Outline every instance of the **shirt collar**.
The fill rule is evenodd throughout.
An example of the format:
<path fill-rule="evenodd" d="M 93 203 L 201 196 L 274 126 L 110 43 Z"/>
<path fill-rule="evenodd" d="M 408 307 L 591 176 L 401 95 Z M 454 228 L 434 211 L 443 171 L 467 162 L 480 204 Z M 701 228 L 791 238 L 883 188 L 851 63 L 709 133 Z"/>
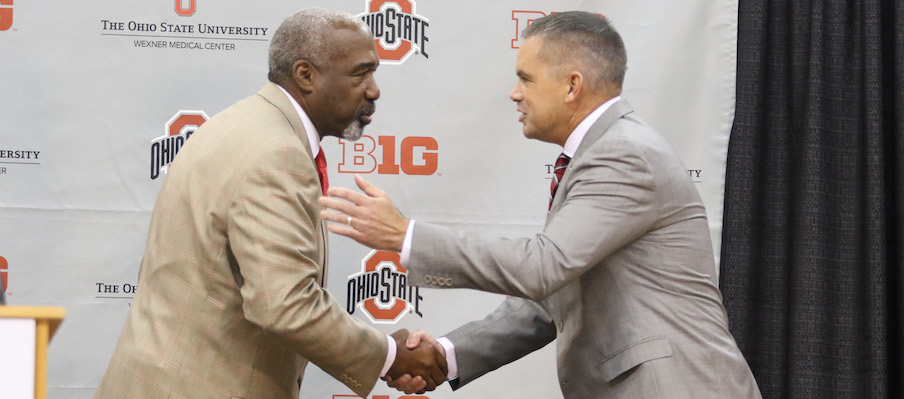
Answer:
<path fill-rule="evenodd" d="M 570 158 L 573 157 L 579 145 L 590 128 L 609 107 L 620 99 L 620 96 L 616 96 L 601 105 L 586 117 L 575 129 L 569 136 L 563 148 L 563 153 Z"/>
<path fill-rule="evenodd" d="M 312 157 L 316 158 L 320 151 L 320 137 L 318 132 L 310 119 L 294 98 L 281 86 L 277 85 L 289 99 L 299 116 L 302 122 L 309 140 L 310 146 L 312 153 Z"/>

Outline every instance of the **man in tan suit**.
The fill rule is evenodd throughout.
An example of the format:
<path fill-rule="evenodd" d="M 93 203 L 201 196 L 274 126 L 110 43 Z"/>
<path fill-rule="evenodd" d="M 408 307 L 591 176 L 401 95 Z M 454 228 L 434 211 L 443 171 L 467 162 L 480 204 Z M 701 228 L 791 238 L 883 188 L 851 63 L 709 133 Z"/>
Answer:
<path fill-rule="evenodd" d="M 621 37 L 604 19 L 586 12 L 566 12 L 537 19 L 524 32 L 516 63 L 518 81 L 509 96 L 517 105 L 525 137 L 562 146 L 544 229 L 532 237 L 505 239 L 403 218 L 383 192 L 356 176 L 363 194 L 340 188 L 331 188 L 329 194 L 352 202 L 323 197 L 321 203 L 343 213 L 325 211 L 322 217 L 335 222 L 329 229 L 375 248 L 400 251 L 411 284 L 439 288 L 471 288 L 512 296 L 486 318 L 465 325 L 440 338 L 449 362 L 451 384 L 454 390 L 555 340 L 560 388 L 566 399 L 760 399 L 760 394 L 750 370 L 729 331 L 716 280 L 714 260 L 704 205 L 681 160 L 665 139 L 643 122 L 620 96 L 627 56 Z M 391 382 L 404 388 L 406 378 Z"/>
<path fill-rule="evenodd" d="M 270 49 L 269 82 L 258 93 L 239 102 L 213 117 L 193 134 L 170 167 L 153 212 L 136 294 L 109 367 L 95 394 L 95 398 L 297 398 L 305 366 L 309 360 L 361 396 L 367 396 L 381 375 L 399 376 L 409 369 L 427 379 L 424 389 L 432 389 L 444 380 L 445 361 L 437 350 L 428 344 L 413 351 L 397 345 L 408 333 L 401 329 L 390 337 L 348 314 L 325 289 L 327 262 L 327 232 L 316 200 L 326 191 L 325 165 L 314 159 L 322 158 L 319 140 L 326 136 L 340 136 L 350 140 L 359 139 L 380 94 L 373 75 L 379 63 L 372 37 L 359 21 L 347 14 L 309 8 L 286 19 L 274 35 Z"/>

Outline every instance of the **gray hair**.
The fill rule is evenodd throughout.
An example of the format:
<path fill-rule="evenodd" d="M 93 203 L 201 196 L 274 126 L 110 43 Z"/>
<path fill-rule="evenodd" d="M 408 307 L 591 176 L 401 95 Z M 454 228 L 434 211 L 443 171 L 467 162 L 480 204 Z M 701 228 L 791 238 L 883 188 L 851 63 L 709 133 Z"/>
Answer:
<path fill-rule="evenodd" d="M 293 64 L 299 60 L 306 60 L 319 69 L 329 68 L 339 54 L 340 50 L 329 41 L 330 31 L 336 28 L 362 29 L 365 33 L 370 34 L 362 20 L 347 13 L 319 8 L 309 8 L 300 11 L 285 19 L 275 32 L 269 48 L 269 68 L 268 79 L 272 82 L 277 83 L 282 82 L 291 78 Z"/>
<path fill-rule="evenodd" d="M 549 63 L 552 73 L 565 73 L 564 68 L 575 67 L 585 73 L 590 89 L 599 89 L 604 83 L 612 83 L 621 89 L 627 67 L 627 56 L 624 44 L 619 34 L 604 17 L 579 10 L 548 15 L 534 21 L 522 33 L 523 38 L 537 37 L 543 40 L 539 55 L 543 61 Z"/>

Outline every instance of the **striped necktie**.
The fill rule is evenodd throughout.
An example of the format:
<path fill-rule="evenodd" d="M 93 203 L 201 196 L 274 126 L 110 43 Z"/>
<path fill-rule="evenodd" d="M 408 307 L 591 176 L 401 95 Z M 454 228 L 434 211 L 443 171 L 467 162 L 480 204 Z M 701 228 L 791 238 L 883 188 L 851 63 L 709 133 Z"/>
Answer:
<path fill-rule="evenodd" d="M 554 173 L 550 188 L 549 209 L 551 209 L 552 202 L 557 190 L 558 185 L 565 171 L 570 160 L 570 157 L 562 153 L 556 161 L 553 173 Z"/>
<path fill-rule="evenodd" d="M 323 195 L 326 195 L 329 187 L 327 172 L 327 167 L 324 152 L 322 147 L 319 152 L 315 158 L 315 161 L 322 189 Z"/>

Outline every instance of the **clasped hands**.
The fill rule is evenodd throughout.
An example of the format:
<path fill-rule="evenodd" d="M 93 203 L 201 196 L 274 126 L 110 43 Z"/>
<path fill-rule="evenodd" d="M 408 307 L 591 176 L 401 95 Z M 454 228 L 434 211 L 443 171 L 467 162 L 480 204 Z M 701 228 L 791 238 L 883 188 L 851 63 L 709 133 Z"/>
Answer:
<path fill-rule="evenodd" d="M 396 357 L 387 374 L 381 378 L 388 383 L 387 385 L 408 394 L 415 393 L 421 393 L 434 390 L 445 381 L 448 372 L 444 349 L 437 341 L 428 335 L 422 329 L 410 334 L 407 329 L 401 329 L 391 334 L 396 343 L 397 347 Z"/>
<path fill-rule="evenodd" d="M 355 181 L 362 193 L 339 187 L 333 187 L 328 190 L 329 196 L 319 198 L 319 204 L 325 208 L 320 214 L 323 219 L 332 222 L 328 227 L 330 232 L 352 238 L 361 244 L 378 250 L 401 251 L 409 222 L 395 207 L 386 193 L 368 182 L 359 175 L 355 175 Z M 389 386 L 408 394 L 432 391 L 446 380 L 447 370 L 444 348 L 432 337 L 421 329 L 409 334 L 408 330 L 402 329 L 390 335 L 395 339 L 397 348 L 396 357 L 386 376 L 382 377 Z"/>

